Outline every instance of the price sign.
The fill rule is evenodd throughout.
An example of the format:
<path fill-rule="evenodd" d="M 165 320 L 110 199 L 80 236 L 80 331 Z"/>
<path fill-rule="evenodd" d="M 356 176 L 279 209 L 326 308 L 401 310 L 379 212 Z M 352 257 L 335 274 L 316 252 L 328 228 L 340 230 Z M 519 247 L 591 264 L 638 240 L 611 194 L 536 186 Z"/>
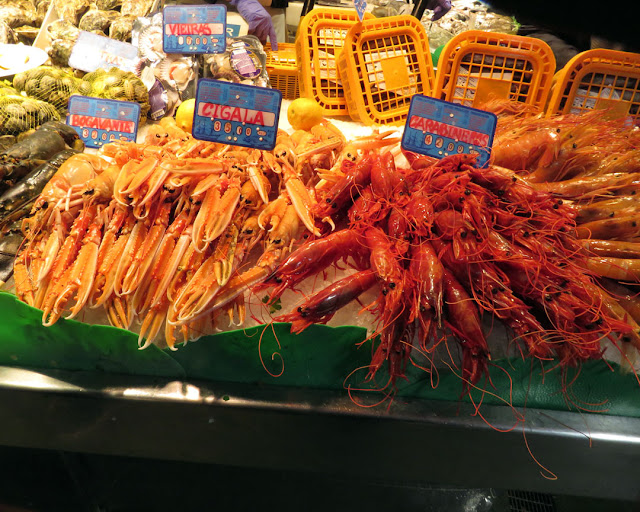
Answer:
<path fill-rule="evenodd" d="M 275 147 L 282 93 L 277 90 L 209 79 L 200 79 L 198 83 L 192 133 L 194 138 L 204 140 L 265 150 L 270 150 Z"/>
<path fill-rule="evenodd" d="M 492 113 L 421 95 L 413 95 L 401 144 L 403 149 L 437 158 L 442 158 L 454 154 L 466 153 L 478 155 L 476 165 L 480 167 L 484 166 L 489 159 L 498 117 Z"/>
<path fill-rule="evenodd" d="M 359 21 L 362 22 L 363 20 L 367 5 L 367 1 L 365 0 L 354 0 L 354 5 L 359 18 Z"/>
<path fill-rule="evenodd" d="M 74 128 L 87 147 L 99 148 L 108 143 L 121 140 L 126 141 L 136 141 L 138 127 L 140 115 L 140 107 L 139 103 L 121 101 L 74 95 L 69 98 L 68 109 L 66 124 Z"/>
<path fill-rule="evenodd" d="M 89 32 L 84 31 L 80 31 L 79 35 L 73 48 L 69 60 L 69 66 L 87 72 L 92 72 L 99 68 L 108 69 L 116 67 L 123 71 L 136 72 L 139 63 L 138 48 L 130 44 L 112 39 Z"/>
<path fill-rule="evenodd" d="M 165 7 L 163 11 L 163 49 L 165 53 L 199 54 L 220 53 L 225 50 L 227 33 L 226 26 L 226 6 L 217 5 L 173 5 Z"/>

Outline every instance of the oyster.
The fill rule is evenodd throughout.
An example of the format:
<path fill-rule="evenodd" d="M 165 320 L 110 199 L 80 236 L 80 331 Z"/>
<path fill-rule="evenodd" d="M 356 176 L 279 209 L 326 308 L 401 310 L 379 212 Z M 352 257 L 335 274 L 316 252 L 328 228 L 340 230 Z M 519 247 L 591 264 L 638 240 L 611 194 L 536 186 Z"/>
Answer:
<path fill-rule="evenodd" d="M 121 16 L 114 21 L 109 28 L 109 37 L 117 40 L 124 41 L 130 41 L 131 39 L 133 24 L 136 18 L 135 16 Z"/>
<path fill-rule="evenodd" d="M 18 42 L 17 36 L 12 28 L 8 24 L 3 21 L 0 21 L 0 43 L 5 44 L 14 44 Z"/>
<path fill-rule="evenodd" d="M 34 5 L 28 0 L 5 0 L 0 2 L 0 20 L 2 20 L 12 28 L 31 24 L 36 17 L 36 10 Z"/>
<path fill-rule="evenodd" d="M 47 32 L 51 40 L 62 39 L 66 40 L 75 41 L 79 34 L 79 29 L 67 20 L 57 20 L 47 26 Z"/>
<path fill-rule="evenodd" d="M 48 54 L 53 64 L 64 67 L 68 66 L 68 61 L 75 43 L 75 41 L 60 39 L 51 42 L 51 46 L 48 50 Z"/>
<path fill-rule="evenodd" d="M 14 29 L 15 34 L 18 36 L 19 41 L 28 44 L 32 44 L 39 32 L 39 28 L 27 25 L 23 25 Z"/>
<path fill-rule="evenodd" d="M 34 24 L 37 26 L 41 27 L 47 13 L 51 0 L 39 0 L 41 1 L 35 0 L 34 4 L 36 8 L 36 16 Z"/>
<path fill-rule="evenodd" d="M 89 0 L 53 0 L 55 10 L 58 15 L 59 19 L 63 19 L 68 21 L 75 25 L 77 25 L 83 14 L 89 9 L 90 5 Z"/>
<path fill-rule="evenodd" d="M 101 10 L 114 10 L 119 9 L 122 5 L 122 0 L 96 0 L 96 7 Z"/>
<path fill-rule="evenodd" d="M 109 27 L 112 23 L 112 22 L 120 17 L 119 13 L 115 11 L 109 11 L 93 9 L 86 12 L 81 19 L 78 27 L 80 30 L 91 31 L 97 31 L 107 32 Z"/>
<path fill-rule="evenodd" d="M 147 16 L 150 12 L 153 5 L 153 0 L 123 0 L 121 11 L 122 15 L 130 15 L 136 17 L 140 17 Z"/>

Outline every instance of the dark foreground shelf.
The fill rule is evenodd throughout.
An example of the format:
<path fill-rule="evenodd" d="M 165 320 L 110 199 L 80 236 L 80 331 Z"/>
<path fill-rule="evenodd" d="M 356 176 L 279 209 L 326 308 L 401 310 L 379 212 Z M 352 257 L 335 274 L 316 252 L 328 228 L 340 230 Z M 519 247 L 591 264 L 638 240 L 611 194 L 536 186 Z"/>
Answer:
<path fill-rule="evenodd" d="M 398 399 L 389 407 L 362 408 L 352 403 L 345 393 L 313 390 L 220 383 L 184 382 L 163 379 L 77 372 L 37 371 L 0 366 L 0 445 L 229 465 L 238 467 L 328 473 L 339 476 L 473 487 L 511 488 L 557 494 L 633 500 L 640 498 L 637 476 L 640 465 L 640 419 L 527 409 L 525 422 L 509 432 L 496 432 L 514 426 L 514 412 L 507 407 L 483 406 L 481 419 L 467 403 Z M 557 476 L 554 481 L 544 477 L 527 449 L 524 436 L 536 459 Z"/>

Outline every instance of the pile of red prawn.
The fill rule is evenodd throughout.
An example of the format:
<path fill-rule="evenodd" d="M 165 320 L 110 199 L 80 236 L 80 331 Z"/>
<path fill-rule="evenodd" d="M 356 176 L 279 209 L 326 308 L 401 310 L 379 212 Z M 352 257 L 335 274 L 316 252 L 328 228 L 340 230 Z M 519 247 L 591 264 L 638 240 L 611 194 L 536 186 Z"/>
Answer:
<path fill-rule="evenodd" d="M 311 295 L 293 311 L 276 319 L 292 322 L 292 332 L 300 332 L 312 323 L 327 323 L 336 311 L 374 287 L 379 291 L 374 302 L 363 307 L 378 316 L 367 380 L 373 381 L 379 369 L 386 364 L 391 388 L 404 376 L 408 362 L 417 365 L 452 335 L 462 352 L 461 378 L 466 392 L 487 373 L 491 356 L 480 316 L 489 314 L 503 322 L 523 354 L 541 360 L 557 358 L 562 367 L 603 356 L 601 342 L 608 338 L 623 354 L 640 347 L 640 329 L 585 269 L 585 257 L 575 236 L 575 213 L 573 208 L 549 193 L 535 190 L 512 172 L 499 167 L 476 169 L 473 155 L 455 155 L 437 161 L 408 154 L 411 168 L 397 168 L 392 153 L 366 152 L 358 161 L 342 163 L 345 176 L 320 198 L 313 213 L 319 218 L 330 216 L 336 219 L 347 210 L 347 227 L 299 246 L 258 289 L 270 288 L 271 301 L 328 268 L 343 263 L 355 268 L 356 272 Z"/>
<path fill-rule="evenodd" d="M 507 115 L 500 118 L 492 155 L 494 163 L 515 171 L 537 190 L 547 192 L 564 201 L 575 213 L 577 227 L 576 233 L 585 254 L 584 265 L 599 278 L 599 282 L 621 305 L 635 322 L 640 322 L 640 299 L 636 286 L 640 278 L 640 128 L 622 118 L 612 118 L 609 112 L 599 110 L 579 115 L 572 114 L 552 117 Z"/>

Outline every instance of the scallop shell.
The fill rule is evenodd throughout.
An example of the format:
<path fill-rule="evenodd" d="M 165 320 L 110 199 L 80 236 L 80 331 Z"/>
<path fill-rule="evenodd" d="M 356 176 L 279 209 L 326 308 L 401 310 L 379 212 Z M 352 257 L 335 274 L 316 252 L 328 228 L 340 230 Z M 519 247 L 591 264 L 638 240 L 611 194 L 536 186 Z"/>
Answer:
<path fill-rule="evenodd" d="M 150 25 L 143 29 L 138 36 L 138 47 L 140 56 L 148 60 L 153 63 L 160 61 L 167 57 L 163 50 L 163 35 L 161 26 Z"/>
<path fill-rule="evenodd" d="M 169 83 L 175 84 L 175 86 L 179 91 L 183 91 L 188 85 L 191 80 L 195 77 L 195 73 L 192 62 L 188 57 L 169 56 L 158 63 L 155 69 L 155 73 L 156 77 Z"/>

